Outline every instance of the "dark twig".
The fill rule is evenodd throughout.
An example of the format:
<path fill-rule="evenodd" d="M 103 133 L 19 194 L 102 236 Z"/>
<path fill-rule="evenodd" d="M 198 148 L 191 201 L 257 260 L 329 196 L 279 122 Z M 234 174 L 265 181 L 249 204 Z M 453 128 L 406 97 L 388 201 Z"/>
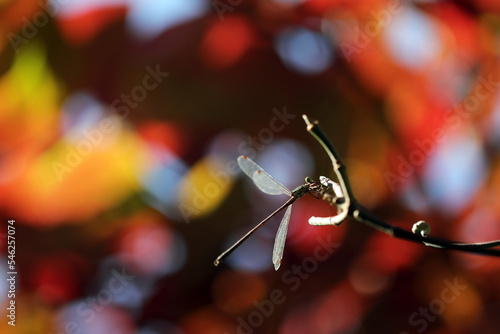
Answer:
<path fill-rule="evenodd" d="M 423 233 L 416 233 L 391 225 L 376 217 L 358 203 L 354 195 L 350 186 L 346 170 L 338 153 L 320 127 L 317 121 L 311 122 L 306 115 L 303 115 L 304 120 L 307 125 L 307 129 L 323 147 L 331 159 L 334 171 L 340 184 L 345 200 L 341 203 L 336 205 L 340 211 L 337 216 L 326 218 L 311 217 L 310 224 L 315 225 L 325 225 L 329 224 L 338 225 L 344 221 L 348 216 L 364 224 L 387 234 L 391 236 L 405 240 L 421 243 L 427 246 L 446 249 L 450 249 L 480 254 L 500 256 L 500 250 L 491 248 L 500 246 L 500 240 L 488 242 L 468 243 L 457 242 L 428 236 L 427 232 Z M 419 222 L 423 226 L 428 225 L 424 222 Z"/>

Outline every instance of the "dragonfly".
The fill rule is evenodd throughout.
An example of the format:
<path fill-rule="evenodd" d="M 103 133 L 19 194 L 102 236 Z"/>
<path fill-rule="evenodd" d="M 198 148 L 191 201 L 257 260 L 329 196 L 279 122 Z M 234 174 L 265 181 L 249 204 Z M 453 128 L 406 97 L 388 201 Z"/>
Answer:
<path fill-rule="evenodd" d="M 253 180 L 254 184 L 264 193 L 272 195 L 280 195 L 284 194 L 291 197 L 281 206 L 248 232 L 229 248 L 214 260 L 215 267 L 227 257 L 249 237 L 280 211 L 286 208 L 286 210 L 278 229 L 275 239 L 272 260 L 275 270 L 278 270 L 281 264 L 288 227 L 291 215 L 292 204 L 298 199 L 309 193 L 316 197 L 316 194 L 319 194 L 322 186 L 313 181 L 310 177 L 305 178 L 306 183 L 297 187 L 292 192 L 281 183 L 275 179 L 259 165 L 246 156 L 243 155 L 238 157 L 237 162 L 242 171 Z"/>

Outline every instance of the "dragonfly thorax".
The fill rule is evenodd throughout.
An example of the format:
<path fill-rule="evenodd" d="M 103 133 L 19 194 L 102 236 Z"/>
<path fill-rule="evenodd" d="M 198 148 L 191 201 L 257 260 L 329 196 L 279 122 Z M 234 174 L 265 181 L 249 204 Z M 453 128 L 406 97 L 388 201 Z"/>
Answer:
<path fill-rule="evenodd" d="M 300 198 L 306 194 L 310 191 L 310 184 L 304 184 L 299 186 L 292 191 L 292 196 L 297 199 Z"/>

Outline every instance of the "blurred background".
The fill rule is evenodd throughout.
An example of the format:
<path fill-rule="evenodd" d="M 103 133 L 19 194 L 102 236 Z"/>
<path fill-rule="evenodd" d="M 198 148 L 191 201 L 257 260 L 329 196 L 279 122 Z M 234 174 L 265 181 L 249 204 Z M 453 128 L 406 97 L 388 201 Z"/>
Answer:
<path fill-rule="evenodd" d="M 177 333 L 497 333 L 500 326 L 500 259 L 440 250 L 397 240 L 349 220 L 339 227 L 308 225 L 308 217 L 334 215 L 335 209 L 309 195 L 295 203 L 280 271 L 274 271 L 271 260 L 274 238 L 281 215 L 271 221 L 217 268 L 212 261 L 238 238 L 288 199 L 262 194 L 235 164 L 237 156 L 245 153 L 292 190 L 307 177 L 334 176 L 325 152 L 306 130 L 301 114 L 318 119 L 344 159 L 354 192 L 361 203 L 387 222 L 408 229 L 421 218 L 430 224 L 434 236 L 470 242 L 500 239 L 500 160 L 500 69 L 500 2 L 492 0 L 420 1 L 264 0 L 143 0 L 0 0 L 0 163 L 1 271 L 7 274 L 7 220 L 14 219 L 16 247 L 16 327 L 9 326 L 5 314 L 0 325 L 1 333 Z M 4 311 L 10 301 L 7 280 L 0 280 L 0 303 Z"/>

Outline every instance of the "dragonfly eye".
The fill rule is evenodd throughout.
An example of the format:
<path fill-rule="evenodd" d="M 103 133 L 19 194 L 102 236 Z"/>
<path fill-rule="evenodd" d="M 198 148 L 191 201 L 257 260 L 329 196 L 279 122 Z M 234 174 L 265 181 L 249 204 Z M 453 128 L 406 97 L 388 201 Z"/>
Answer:
<path fill-rule="evenodd" d="M 305 179 L 305 182 L 308 183 L 313 183 L 314 182 L 311 177 L 307 176 Z"/>

